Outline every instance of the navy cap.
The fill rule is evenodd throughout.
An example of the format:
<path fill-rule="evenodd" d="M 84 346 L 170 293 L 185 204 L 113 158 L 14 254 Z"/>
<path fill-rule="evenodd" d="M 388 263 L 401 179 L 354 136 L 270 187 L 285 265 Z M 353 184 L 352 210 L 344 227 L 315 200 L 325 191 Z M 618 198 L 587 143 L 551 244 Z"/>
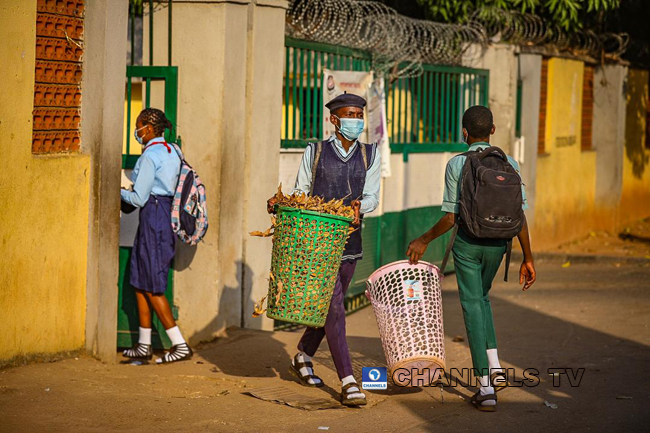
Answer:
<path fill-rule="evenodd" d="M 366 105 L 366 100 L 358 95 L 344 93 L 336 97 L 328 102 L 325 106 L 331 111 L 344 107 L 357 107 L 363 109 Z"/>

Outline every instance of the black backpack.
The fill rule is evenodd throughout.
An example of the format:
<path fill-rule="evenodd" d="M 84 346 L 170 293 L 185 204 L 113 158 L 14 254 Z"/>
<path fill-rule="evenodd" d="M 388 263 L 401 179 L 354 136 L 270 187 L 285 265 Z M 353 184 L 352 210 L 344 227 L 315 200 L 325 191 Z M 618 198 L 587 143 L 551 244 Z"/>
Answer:
<path fill-rule="evenodd" d="M 512 242 L 512 238 L 518 235 L 524 225 L 524 213 L 522 207 L 522 200 L 521 179 L 515 168 L 511 165 L 502 149 L 492 146 L 482 150 L 463 153 L 466 159 L 462 172 L 458 220 L 453 232 L 441 267 L 443 272 L 459 226 L 468 236 L 478 239 L 508 239 L 505 281 L 507 281 Z"/>

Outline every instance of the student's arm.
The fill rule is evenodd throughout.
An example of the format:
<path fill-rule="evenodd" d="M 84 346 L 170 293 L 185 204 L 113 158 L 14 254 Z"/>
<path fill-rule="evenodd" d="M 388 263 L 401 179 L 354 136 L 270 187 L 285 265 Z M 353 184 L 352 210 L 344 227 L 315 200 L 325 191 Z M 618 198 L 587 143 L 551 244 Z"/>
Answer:
<path fill-rule="evenodd" d="M 378 146 L 375 151 L 375 156 L 366 174 L 364 187 L 361 200 L 360 201 L 360 213 L 363 214 L 369 213 L 375 210 L 379 203 L 379 198 L 381 175 L 381 158 Z"/>
<path fill-rule="evenodd" d="M 428 231 L 410 243 L 407 250 L 406 254 L 409 258 L 409 262 L 416 265 L 425 253 L 429 243 L 448 231 L 455 225 L 456 219 L 456 214 L 449 212 L 444 216 Z"/>
<path fill-rule="evenodd" d="M 124 189 L 121 190 L 121 199 L 130 204 L 137 207 L 144 207 L 148 200 L 153 188 L 155 178 L 156 168 L 154 161 L 147 155 L 142 155 L 139 164 L 139 168 L 135 182 L 133 186 L 133 191 L 129 191 Z"/>
<path fill-rule="evenodd" d="M 526 291 L 533 285 L 536 280 L 536 275 L 530 243 L 527 221 L 524 214 L 524 224 L 520 232 L 517 236 L 520 244 L 521 245 L 524 258 L 520 268 L 520 274 L 519 283 L 524 285 L 522 290 Z"/>

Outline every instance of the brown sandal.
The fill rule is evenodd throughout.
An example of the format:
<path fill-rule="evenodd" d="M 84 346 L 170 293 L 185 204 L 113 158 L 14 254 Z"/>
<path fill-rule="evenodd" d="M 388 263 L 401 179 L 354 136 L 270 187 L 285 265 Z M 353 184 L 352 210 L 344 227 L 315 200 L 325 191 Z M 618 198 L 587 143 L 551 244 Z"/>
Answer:
<path fill-rule="evenodd" d="M 479 411 L 492 412 L 496 412 L 496 405 L 497 397 L 495 393 L 485 395 L 481 395 L 479 390 L 472 398 L 471 402 Z M 495 405 L 483 405 L 482 403 L 491 400 L 495 401 Z"/>
<path fill-rule="evenodd" d="M 342 387 L 341 398 L 341 403 L 346 406 L 351 407 L 362 406 L 367 404 L 367 399 L 366 401 L 365 395 L 362 391 L 360 387 L 356 382 L 352 382 L 347 384 Z M 349 395 L 358 393 L 364 394 L 364 398 L 349 398 Z M 353 387 L 355 387 L 359 390 L 350 392 L 349 389 Z"/>
<path fill-rule="evenodd" d="M 289 371 L 298 378 L 300 382 L 303 386 L 312 387 L 323 387 L 324 383 L 322 379 L 314 374 L 308 375 L 301 375 L 300 369 L 305 367 L 307 368 L 311 368 L 313 373 L 313 364 L 311 361 L 305 362 L 298 362 L 297 357 L 299 355 L 296 355 L 290 367 Z M 314 382 L 318 379 L 319 383 L 309 383 L 309 378 Z"/>

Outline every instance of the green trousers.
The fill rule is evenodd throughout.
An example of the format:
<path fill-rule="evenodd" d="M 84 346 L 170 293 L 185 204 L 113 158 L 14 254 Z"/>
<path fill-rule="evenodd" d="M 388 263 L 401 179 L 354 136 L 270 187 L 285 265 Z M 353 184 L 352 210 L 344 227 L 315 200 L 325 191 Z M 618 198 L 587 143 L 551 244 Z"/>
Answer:
<path fill-rule="evenodd" d="M 459 231 L 453 247 L 454 265 L 459 289 L 459 293 L 473 366 L 479 376 L 485 375 L 489 368 L 486 350 L 497 348 L 497 343 L 489 295 L 493 280 L 498 270 L 506 250 L 506 242 L 499 240 L 477 240 L 470 238 Z"/>

